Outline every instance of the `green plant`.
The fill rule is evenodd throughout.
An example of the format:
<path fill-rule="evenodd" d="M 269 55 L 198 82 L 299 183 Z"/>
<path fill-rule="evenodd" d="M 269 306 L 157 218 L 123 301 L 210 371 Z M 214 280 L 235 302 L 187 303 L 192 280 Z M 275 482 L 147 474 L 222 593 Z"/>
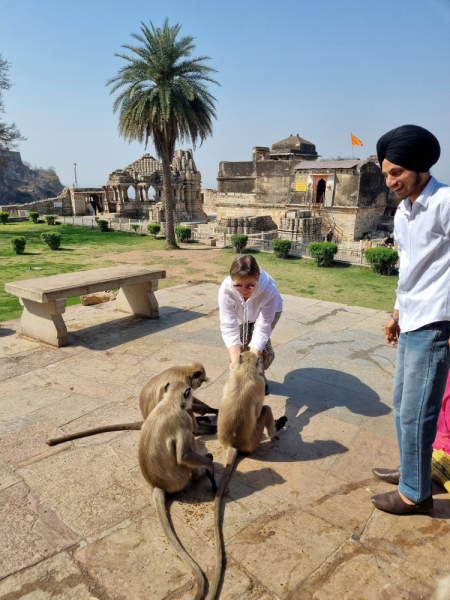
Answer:
<path fill-rule="evenodd" d="M 108 221 L 99 219 L 97 222 L 98 229 L 102 232 L 106 232 L 108 229 L 108 225 L 109 225 Z"/>
<path fill-rule="evenodd" d="M 7 212 L 0 212 L 0 221 L 4 226 L 7 222 L 9 217 L 9 213 Z"/>
<path fill-rule="evenodd" d="M 242 253 L 248 241 L 248 236 L 246 235 L 236 234 L 231 236 L 231 242 L 235 249 L 236 254 L 237 253 Z"/>
<path fill-rule="evenodd" d="M 23 254 L 26 244 L 26 240 L 25 236 L 16 236 L 11 238 L 10 242 L 12 247 L 14 251 L 17 255 Z"/>
<path fill-rule="evenodd" d="M 156 238 L 156 236 L 160 231 L 161 228 L 159 223 L 150 223 L 147 225 L 147 229 L 151 235 L 155 238 Z"/>
<path fill-rule="evenodd" d="M 176 238 L 178 242 L 187 242 L 191 237 L 191 228 L 186 226 L 176 226 L 175 229 Z"/>
<path fill-rule="evenodd" d="M 275 238 L 271 240 L 270 244 L 277 258 L 286 259 L 288 255 L 291 248 L 291 241 L 284 239 Z"/>
<path fill-rule="evenodd" d="M 171 179 L 171 165 L 177 140 L 191 139 L 194 146 L 198 140 L 201 144 L 212 132 L 212 121 L 215 117 L 215 100 L 206 87 L 206 83 L 217 83 L 212 79 L 213 69 L 205 64 L 207 57 L 192 57 L 194 38 L 189 36 L 178 37 L 181 27 L 178 23 L 171 27 L 167 18 L 162 28 L 142 24 L 141 33 L 132 35 L 141 45 L 128 45 L 122 46 L 131 53 L 116 55 L 126 61 L 115 76 L 108 80 L 107 85 L 111 85 L 111 93 L 121 90 L 113 105 L 114 112 L 119 111 L 119 133 L 129 142 L 136 140 L 146 143 L 151 139 L 161 160 L 166 222 L 166 244 L 168 248 L 177 246 L 174 229 L 173 194 Z"/>
<path fill-rule="evenodd" d="M 331 266 L 334 256 L 337 252 L 338 248 L 337 244 L 329 242 L 313 242 L 309 244 L 308 249 L 311 257 L 313 257 L 316 261 L 317 266 L 322 267 L 327 267 Z"/>
<path fill-rule="evenodd" d="M 33 223 L 37 224 L 38 222 L 39 217 L 39 213 L 34 211 L 30 211 L 29 214 L 29 218 Z"/>
<path fill-rule="evenodd" d="M 60 247 L 61 241 L 61 236 L 59 233 L 55 232 L 52 232 L 48 233 L 42 233 L 41 236 L 41 240 L 47 244 L 52 250 L 56 250 Z"/>
<path fill-rule="evenodd" d="M 45 218 L 46 223 L 50 226 L 55 224 L 55 219 L 57 218 L 53 215 L 46 215 Z"/>
<path fill-rule="evenodd" d="M 397 251 L 389 248 L 382 247 L 378 247 L 364 250 L 364 255 L 368 263 L 371 264 L 375 273 L 388 276 L 390 275 L 398 260 L 398 255 Z"/>
<path fill-rule="evenodd" d="M 134 230 L 136 235 L 137 235 L 137 230 L 139 229 L 140 225 L 138 224 L 131 224 L 131 228 Z"/>

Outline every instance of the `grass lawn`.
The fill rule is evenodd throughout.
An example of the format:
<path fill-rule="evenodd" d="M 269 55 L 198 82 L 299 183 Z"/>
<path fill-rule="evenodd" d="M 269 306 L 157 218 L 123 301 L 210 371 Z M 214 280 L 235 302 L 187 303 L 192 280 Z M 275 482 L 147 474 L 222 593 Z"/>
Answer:
<path fill-rule="evenodd" d="M 108 232 L 102 233 L 98 230 L 69 224 L 51 227 L 45 224 L 24 222 L 0 225 L 0 253 L 2 267 L 0 271 L 0 322 L 20 317 L 22 310 L 18 298 L 4 292 L 4 284 L 13 281 L 129 263 L 148 265 L 167 269 L 167 279 L 160 281 L 160 288 L 167 287 L 190 281 L 208 281 L 220 283 L 228 273 L 231 263 L 236 256 L 232 249 L 221 250 L 197 244 L 182 244 L 182 250 L 164 251 L 165 240 L 123 232 Z M 332 268 L 316 268 L 314 261 L 292 257 L 285 261 L 277 259 L 274 255 L 265 253 L 254 253 L 262 268 L 275 278 L 281 293 L 289 294 L 390 311 L 394 306 L 397 277 L 382 277 L 365 268 L 336 263 Z M 54 252 L 40 240 L 40 233 L 51 230 L 61 232 L 62 240 L 60 249 Z M 24 255 L 15 255 L 10 244 L 10 237 L 23 234 L 28 240 Z M 79 298 L 67 299 L 67 305 L 79 303 Z"/>

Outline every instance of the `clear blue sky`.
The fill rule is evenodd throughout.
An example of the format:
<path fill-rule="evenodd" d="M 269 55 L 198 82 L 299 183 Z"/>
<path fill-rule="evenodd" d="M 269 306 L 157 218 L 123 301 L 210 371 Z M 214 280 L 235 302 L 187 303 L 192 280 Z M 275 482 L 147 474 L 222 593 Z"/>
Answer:
<path fill-rule="evenodd" d="M 112 99 L 104 83 L 124 62 L 115 56 L 122 44 L 131 43 L 130 33 L 138 31 L 141 21 L 162 25 L 165 17 L 182 25 L 182 34 L 196 36 L 197 55 L 209 55 L 221 86 L 212 90 L 218 101 L 214 134 L 194 154 L 205 187 L 215 188 L 219 160 L 250 160 L 253 145 L 269 145 L 295 133 L 315 143 L 319 153 L 324 157 L 351 155 L 350 131 L 364 142 L 364 148 L 355 148 L 355 155 L 364 158 L 374 153 L 377 137 L 394 127 L 411 122 L 430 129 L 441 141 L 442 157 L 432 172 L 442 181 L 450 184 L 450 2 L 446 0 L 228 0 L 221 3 L 209 0 L 126 0 L 0 0 L 0 48 L 5 58 L 13 63 L 10 73 L 14 88 L 5 94 L 8 121 L 15 121 L 27 139 L 20 147 L 23 159 L 42 166 L 54 165 L 64 185 L 73 185 L 73 163 L 78 162 L 78 185 L 105 185 L 109 173 L 132 162 L 144 153 L 143 145 L 125 143 L 117 134 L 117 116 L 112 114 Z"/>

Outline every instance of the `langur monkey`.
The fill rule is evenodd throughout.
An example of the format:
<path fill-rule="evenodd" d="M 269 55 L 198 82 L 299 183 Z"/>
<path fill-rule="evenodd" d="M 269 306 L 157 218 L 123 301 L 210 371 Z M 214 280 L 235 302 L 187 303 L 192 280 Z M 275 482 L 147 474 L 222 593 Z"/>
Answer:
<path fill-rule="evenodd" d="M 214 517 L 215 521 L 214 525 L 216 552 L 216 566 L 214 576 L 206 600 L 213 600 L 216 596 L 221 577 L 223 558 L 223 545 L 220 524 L 220 518 L 221 500 L 239 452 L 252 453 L 260 444 L 265 427 L 269 439 L 274 439 L 277 433 L 286 423 L 288 417 L 284 416 L 275 421 L 270 406 L 263 404 L 265 396 L 265 382 L 263 366 L 260 357 L 248 351 L 240 355 L 239 360 L 232 369 L 225 383 L 218 418 L 218 438 L 222 446 L 228 449 L 226 468 L 220 483 L 215 499 Z"/>
<path fill-rule="evenodd" d="M 144 421 L 114 425 L 105 426 L 71 434 L 57 438 L 47 440 L 47 444 L 51 446 L 68 441 L 111 431 L 134 430 L 140 430 L 145 420 L 150 413 L 161 400 L 164 394 L 165 384 L 181 381 L 195 390 L 201 386 L 203 382 L 208 381 L 204 366 L 199 363 L 188 365 L 171 367 L 163 371 L 149 380 L 142 390 L 140 396 L 140 408 Z M 216 426 L 208 424 L 209 420 L 208 417 L 196 419 L 194 413 L 204 416 L 206 414 L 217 414 L 218 410 L 210 407 L 194 397 L 190 414 L 193 421 L 194 433 L 198 435 L 216 433 Z M 199 424 L 203 419 L 207 424 Z"/>
<path fill-rule="evenodd" d="M 199 566 L 181 545 L 170 525 L 165 508 L 165 493 L 181 492 L 191 478 L 195 480 L 201 476 L 203 469 L 211 481 L 214 493 L 217 489 L 214 477 L 214 465 L 210 453 L 205 456 L 198 453 L 195 439 L 193 435 L 193 422 L 191 416 L 193 400 L 191 388 L 179 381 L 174 383 L 166 383 L 164 397 L 153 410 L 143 424 L 139 445 L 139 462 L 142 473 L 153 490 L 153 498 L 162 528 L 175 550 L 191 569 L 196 579 L 197 591 L 194 600 L 203 600 L 205 582 L 203 574 Z"/>

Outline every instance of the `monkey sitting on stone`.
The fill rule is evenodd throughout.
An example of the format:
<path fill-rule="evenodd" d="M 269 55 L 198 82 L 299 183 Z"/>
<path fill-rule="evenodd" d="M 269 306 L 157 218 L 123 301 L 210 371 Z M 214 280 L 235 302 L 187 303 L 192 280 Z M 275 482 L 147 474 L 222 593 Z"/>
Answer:
<path fill-rule="evenodd" d="M 214 465 L 210 453 L 205 456 L 198 453 L 195 439 L 193 435 L 193 422 L 190 414 L 193 408 L 193 400 L 191 388 L 179 381 L 174 383 L 166 383 L 164 397 L 152 411 L 143 424 L 139 445 L 139 462 L 142 473 L 152 488 L 155 506 L 164 532 L 175 550 L 191 569 L 195 576 L 197 589 L 195 600 L 203 600 L 204 594 L 205 578 L 199 566 L 186 551 L 180 543 L 170 525 L 165 508 L 165 493 L 179 492 L 186 486 L 190 479 L 195 480 L 201 476 L 203 470 L 211 481 L 215 493 L 217 489 L 214 477 Z"/>
<path fill-rule="evenodd" d="M 221 500 L 239 452 L 250 453 L 254 451 L 260 443 L 265 429 L 269 439 L 276 439 L 276 433 L 283 428 L 288 419 L 284 416 L 275 421 L 270 406 L 263 404 L 265 396 L 265 384 L 264 371 L 261 359 L 254 353 L 248 351 L 241 354 L 238 361 L 231 371 L 225 383 L 218 418 L 218 438 L 221 444 L 227 449 L 227 464 L 215 500 L 214 517 L 215 521 L 214 525 L 216 550 L 216 567 L 212 583 L 206 600 L 214 600 L 216 596 L 221 577 L 223 560 L 223 545 L 220 521 Z"/>
<path fill-rule="evenodd" d="M 140 430 L 146 418 L 161 400 L 164 394 L 164 389 L 167 383 L 182 381 L 194 390 L 200 387 L 202 383 L 208 381 L 204 366 L 199 362 L 194 364 L 170 367 L 150 379 L 141 391 L 140 398 L 140 408 L 144 421 L 106 426 L 96 428 L 71 434 L 57 438 L 47 440 L 47 444 L 51 446 L 72 440 L 107 432 L 127 430 Z M 216 433 L 218 427 L 209 424 L 209 418 L 203 415 L 210 414 L 218 415 L 218 409 L 210 407 L 194 397 L 190 413 L 193 423 L 195 435 Z M 202 416 L 196 419 L 194 413 Z"/>

